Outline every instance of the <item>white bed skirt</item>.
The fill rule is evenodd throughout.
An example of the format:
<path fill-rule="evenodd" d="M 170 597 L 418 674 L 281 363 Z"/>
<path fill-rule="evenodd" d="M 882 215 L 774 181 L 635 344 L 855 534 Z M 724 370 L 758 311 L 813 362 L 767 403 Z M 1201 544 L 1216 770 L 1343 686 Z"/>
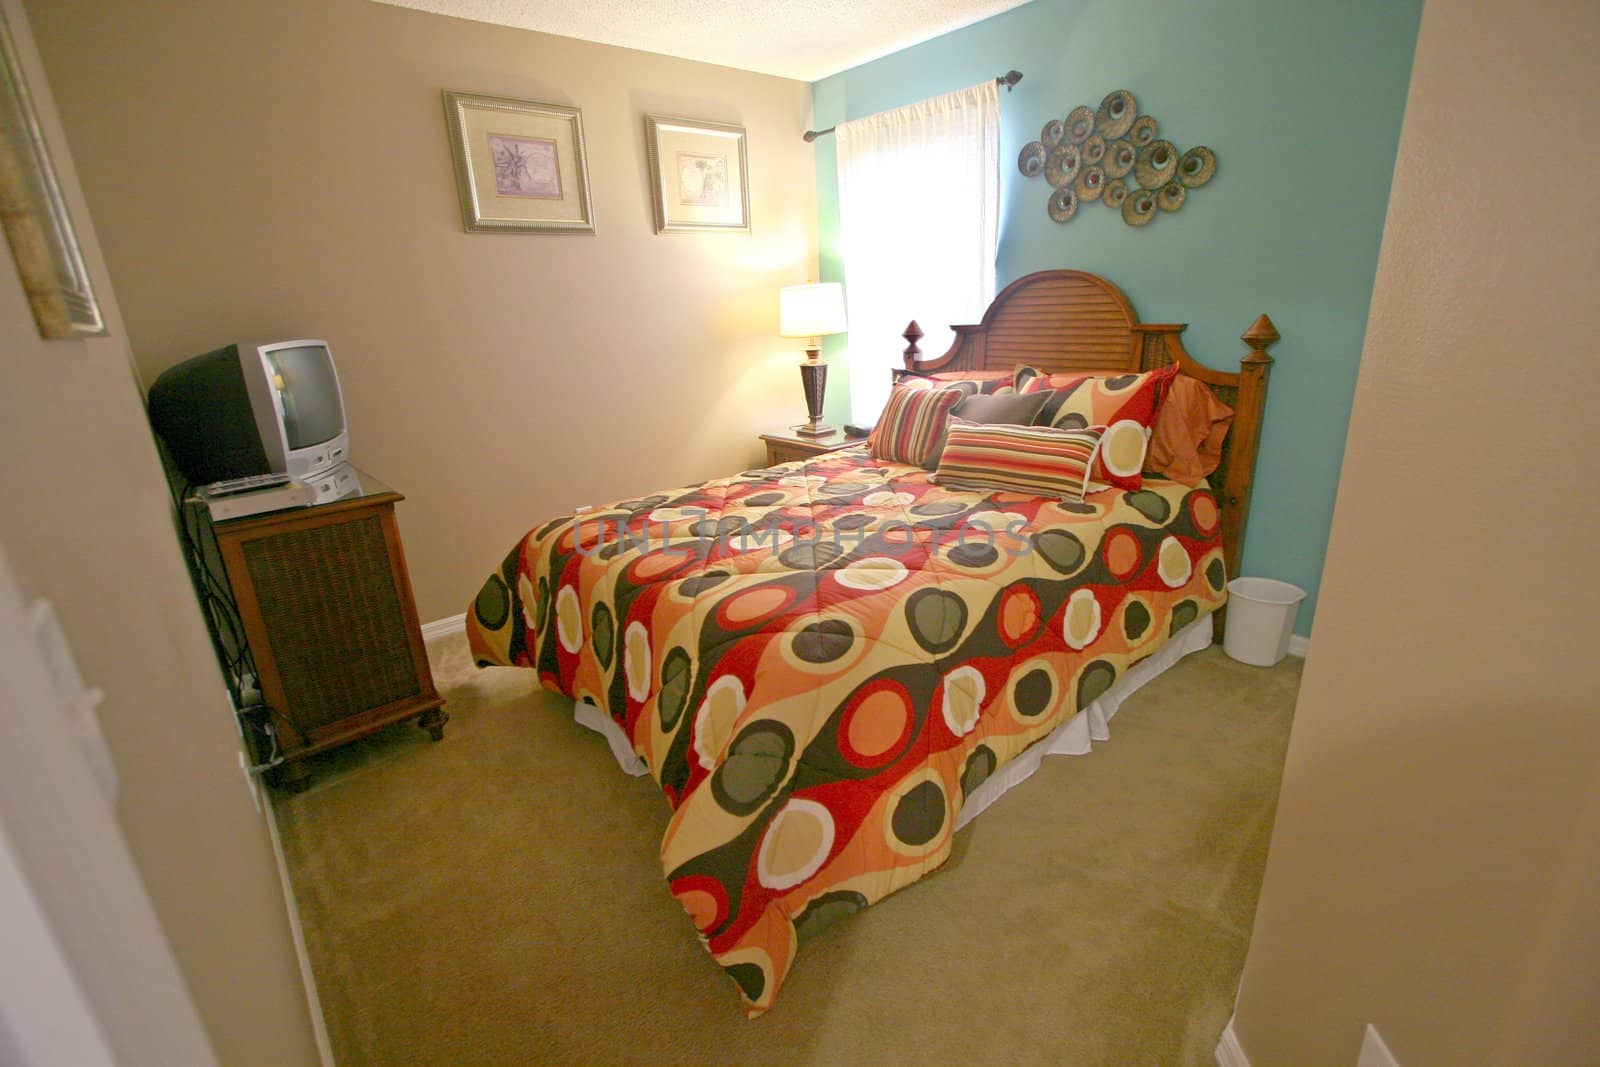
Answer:
<path fill-rule="evenodd" d="M 1082 755 L 1090 753 L 1093 742 L 1110 740 L 1109 724 L 1125 699 L 1177 663 L 1181 658 L 1209 647 L 1213 641 L 1213 619 L 1209 613 L 1179 631 L 1157 651 L 1134 666 L 1106 692 L 1047 736 L 997 771 L 967 798 L 955 827 L 959 830 L 1003 795 L 1036 773 L 1046 755 Z M 633 751 L 631 743 L 619 725 L 607 714 L 591 703 L 575 702 L 575 721 L 603 736 L 624 773 L 639 777 L 649 772 L 645 761 Z"/>
<path fill-rule="evenodd" d="M 1042 741 L 1031 746 L 988 778 L 966 800 L 956 822 L 958 831 L 1007 792 L 1033 775 L 1048 755 L 1085 755 L 1091 751 L 1092 743 L 1110 740 L 1109 723 L 1126 699 L 1149 682 L 1169 669 L 1185 656 L 1209 647 L 1213 642 L 1213 619 L 1210 613 L 1182 629 L 1151 655 L 1135 664 L 1108 690 L 1088 706 L 1059 726 Z"/>

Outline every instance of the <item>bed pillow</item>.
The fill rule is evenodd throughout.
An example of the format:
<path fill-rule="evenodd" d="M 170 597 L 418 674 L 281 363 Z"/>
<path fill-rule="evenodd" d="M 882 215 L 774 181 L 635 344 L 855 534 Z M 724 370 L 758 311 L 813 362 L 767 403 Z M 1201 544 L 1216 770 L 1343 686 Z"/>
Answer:
<path fill-rule="evenodd" d="M 876 459 L 921 466 L 936 458 L 951 410 L 963 399 L 963 393 L 953 389 L 929 389 L 901 385 L 894 388 L 867 442 L 870 454 Z"/>
<path fill-rule="evenodd" d="M 1008 392 L 1000 395 L 965 395 L 954 408 L 946 425 L 946 435 L 949 428 L 958 424 L 1011 424 L 1024 426 L 1031 425 L 1048 397 L 1044 394 L 1024 396 Z M 937 446 L 921 466 L 930 471 L 936 468 L 945 443 L 943 434 Z"/>
<path fill-rule="evenodd" d="M 1093 427 L 1074 430 L 1012 425 L 959 425 L 951 428 L 934 479 L 939 485 L 954 489 L 1003 491 L 1081 501 L 1089 487 L 1090 473 L 1105 427 Z"/>
<path fill-rule="evenodd" d="M 1107 427 L 1095 464 L 1094 480 L 1127 490 L 1141 489 L 1149 435 L 1168 387 L 1178 369 L 1175 364 L 1157 371 L 1109 376 L 1086 373 L 1042 375 L 1028 380 L 1023 387 L 1024 396 L 1042 392 L 1050 394 L 1036 422 L 1066 430 L 1099 425 Z"/>
<path fill-rule="evenodd" d="M 952 390 L 964 397 L 979 394 L 978 383 L 967 381 L 957 381 L 947 382 L 936 379 L 931 376 L 907 372 L 896 380 L 895 387 L 919 391 Z"/>
<path fill-rule="evenodd" d="M 1007 395 L 1015 392 L 1012 372 L 968 371 L 925 373 L 912 371 L 904 372 L 897 383 L 919 389 L 954 389 L 967 396 L 984 395 Z"/>
<path fill-rule="evenodd" d="M 1013 424 L 1027 426 L 1033 423 L 1049 398 L 1048 394 L 1018 394 L 1013 391 L 997 395 L 978 395 L 965 397 L 954 407 L 953 414 L 971 422 L 983 424 Z"/>
<path fill-rule="evenodd" d="M 956 374 L 969 374 L 975 378 L 981 375 L 986 382 L 996 382 L 997 388 L 984 388 L 981 392 L 1001 394 L 1009 392 L 1023 393 L 1028 383 L 1037 379 L 1048 377 L 1044 372 L 1030 365 L 1018 363 L 1012 371 L 954 372 Z M 957 380 L 954 376 L 946 380 Z M 1074 374 L 1068 377 L 1079 376 Z"/>
<path fill-rule="evenodd" d="M 1206 384 L 1185 374 L 1178 374 L 1173 380 L 1161 405 L 1152 431 L 1145 463 L 1146 469 L 1191 487 L 1197 485 L 1220 466 L 1222 446 L 1234 417 L 1234 410 L 1220 401 Z"/>
<path fill-rule="evenodd" d="M 1041 371 L 1027 364 L 1018 364 L 1012 372 L 1012 382 L 1014 390 L 1019 393 L 1026 392 L 1029 383 L 1045 376 Z"/>

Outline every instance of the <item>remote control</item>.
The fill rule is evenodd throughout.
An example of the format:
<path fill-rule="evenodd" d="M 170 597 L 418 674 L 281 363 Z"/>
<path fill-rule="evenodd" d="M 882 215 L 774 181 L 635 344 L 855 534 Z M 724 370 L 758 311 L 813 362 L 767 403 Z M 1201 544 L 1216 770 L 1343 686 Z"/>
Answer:
<path fill-rule="evenodd" d="M 208 498 L 214 498 L 283 485 L 289 482 L 289 476 L 284 473 L 269 473 L 219 481 L 201 487 L 200 492 Z"/>

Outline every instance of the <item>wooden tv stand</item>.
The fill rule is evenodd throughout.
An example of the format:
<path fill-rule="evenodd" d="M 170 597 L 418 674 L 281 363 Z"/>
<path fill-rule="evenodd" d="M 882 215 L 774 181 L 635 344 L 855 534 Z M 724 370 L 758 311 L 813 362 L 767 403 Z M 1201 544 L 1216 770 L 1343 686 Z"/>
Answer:
<path fill-rule="evenodd" d="M 359 488 L 334 501 L 214 523 L 213 530 L 256 668 L 263 701 L 274 711 L 271 717 L 284 763 L 268 774 L 272 784 L 289 789 L 304 788 L 311 778 L 302 758 L 363 736 L 400 720 L 412 718 L 437 742 L 448 719 L 431 675 L 394 512 L 399 493 L 358 470 Z"/>

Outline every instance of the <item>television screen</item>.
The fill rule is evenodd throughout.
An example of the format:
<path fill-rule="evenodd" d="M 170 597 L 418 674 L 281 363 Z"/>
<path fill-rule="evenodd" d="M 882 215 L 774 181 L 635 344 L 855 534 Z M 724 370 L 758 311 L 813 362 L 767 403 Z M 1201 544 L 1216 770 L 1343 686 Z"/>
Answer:
<path fill-rule="evenodd" d="M 328 348 L 321 346 L 273 349 L 265 354 L 272 376 L 272 383 L 281 400 L 283 430 L 290 450 L 304 449 L 330 440 L 345 430 L 337 382 Z"/>

